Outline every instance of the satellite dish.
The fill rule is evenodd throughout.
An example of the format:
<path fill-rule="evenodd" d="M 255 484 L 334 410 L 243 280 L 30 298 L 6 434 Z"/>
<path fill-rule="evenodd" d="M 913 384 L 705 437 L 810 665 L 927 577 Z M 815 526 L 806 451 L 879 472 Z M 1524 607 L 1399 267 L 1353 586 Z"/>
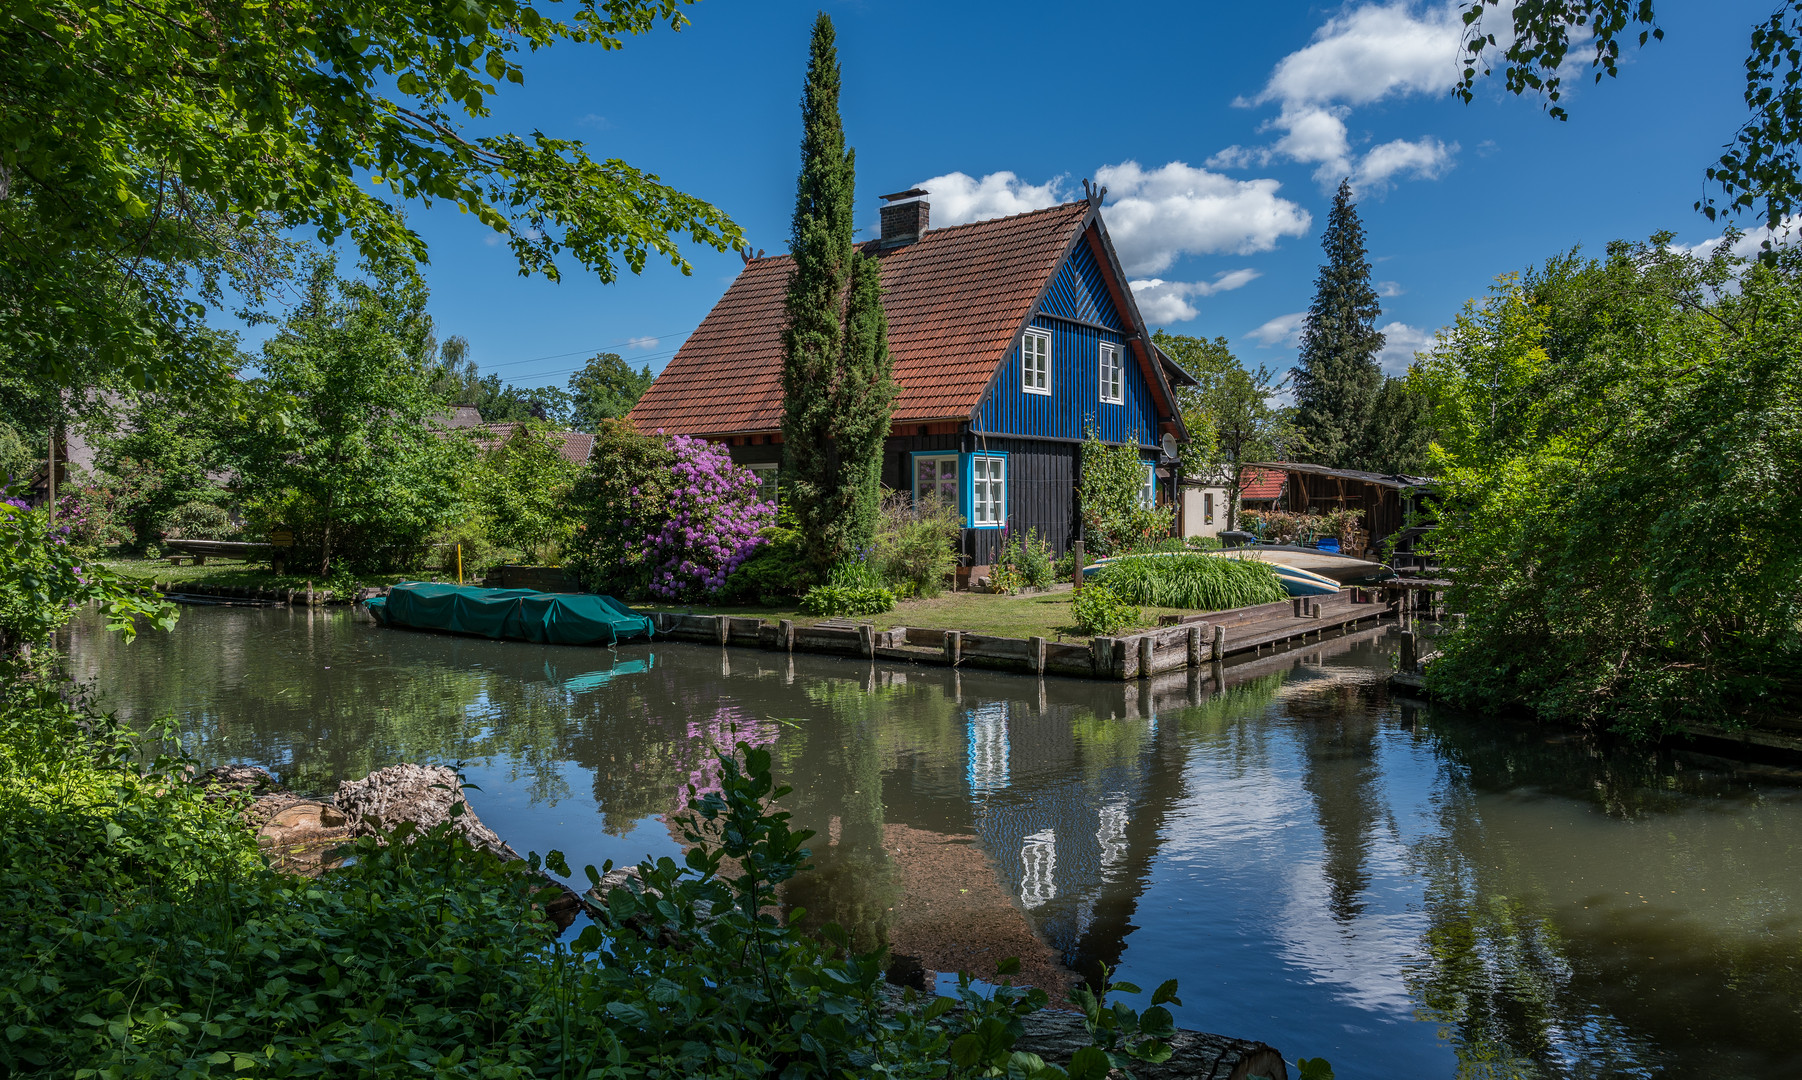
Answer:
<path fill-rule="evenodd" d="M 1163 456 L 1166 460 L 1173 461 L 1177 459 L 1177 441 L 1172 433 L 1166 433 L 1163 437 L 1161 443 Z"/>

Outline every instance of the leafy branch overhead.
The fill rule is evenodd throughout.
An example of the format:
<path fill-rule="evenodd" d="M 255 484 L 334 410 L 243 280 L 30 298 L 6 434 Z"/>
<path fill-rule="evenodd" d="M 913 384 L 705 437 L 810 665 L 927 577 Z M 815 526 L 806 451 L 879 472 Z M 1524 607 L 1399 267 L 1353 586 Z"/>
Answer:
<path fill-rule="evenodd" d="M 683 0 L 576 0 L 558 20 L 519 0 L 447 5 L 425 0 L 299 0 L 274 6 L 242 0 L 6 0 L 0 34 L 8 60 L 0 72 L 0 344 L 57 374 L 70 350 L 98 350 L 141 385 L 175 375 L 173 362 L 154 359 L 199 327 L 205 311 L 236 291 L 255 309 L 274 276 L 267 263 L 284 230 L 310 229 L 325 243 L 348 236 L 369 263 L 424 262 L 427 245 L 406 222 L 399 200 L 452 203 L 504 236 L 522 273 L 560 279 L 565 255 L 606 283 L 659 257 L 687 274 L 680 238 L 721 251 L 741 245 L 742 233 L 719 210 L 618 159 L 594 160 L 581 143 L 544 134 L 472 133 L 463 124 L 487 120 L 502 85 L 525 82 L 520 56 L 565 41 L 615 51 L 631 36 L 684 26 Z"/>
<path fill-rule="evenodd" d="M 1664 38 L 1652 0 L 1470 0 L 1462 16 L 1465 26 L 1461 79 L 1453 92 L 1467 103 L 1473 99 L 1476 81 L 1500 68 L 1507 91 L 1516 95 L 1536 92 L 1545 98 L 1549 114 L 1559 120 L 1569 119 L 1563 100 L 1564 66 L 1573 49 L 1589 48 L 1594 81 L 1618 76 L 1622 40 L 1644 45 Z M 1744 98 L 1750 114 L 1705 175 L 1708 183 L 1720 186 L 1719 195 L 1705 194 L 1694 206 L 1711 220 L 1745 211 L 1762 211 L 1767 228 L 1777 230 L 1802 207 L 1802 164 L 1795 149 L 1802 136 L 1802 0 L 1780 0 L 1774 11 L 1751 27 Z M 1506 30 L 1488 24 L 1492 13 L 1509 21 Z"/>

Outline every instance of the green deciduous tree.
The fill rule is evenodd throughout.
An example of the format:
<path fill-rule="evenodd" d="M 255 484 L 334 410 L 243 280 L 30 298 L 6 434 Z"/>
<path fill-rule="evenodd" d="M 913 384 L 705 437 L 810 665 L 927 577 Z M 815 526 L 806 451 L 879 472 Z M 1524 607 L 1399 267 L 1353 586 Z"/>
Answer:
<path fill-rule="evenodd" d="M 193 503 L 225 508 L 232 499 L 224 484 L 232 462 L 225 441 L 227 419 L 208 409 L 197 409 L 170 395 L 152 393 L 140 396 L 131 406 L 121 430 L 115 436 L 101 439 L 96 462 L 111 493 L 111 510 L 121 523 L 129 527 L 139 544 L 155 541 L 176 509 Z"/>
<path fill-rule="evenodd" d="M 1663 233 L 1644 245 L 1612 244 L 1604 261 L 1556 258 L 1522 280 L 1505 279 L 1483 304 L 1473 302 L 1417 364 L 1408 379 L 1432 404 L 1441 527 L 1427 539 L 1455 574 L 1454 604 L 1468 616 L 1430 672 L 1435 686 L 1457 703 L 1485 710 L 1525 707 L 1552 719 L 1611 726 L 1636 735 L 1652 735 L 1671 723 L 1739 724 L 1794 711 L 1802 684 L 1802 549 L 1794 542 L 1802 501 L 1802 255 L 1783 251 L 1772 264 L 1747 268 L 1720 250 L 1711 261 L 1671 250 Z"/>
<path fill-rule="evenodd" d="M 1595 82 L 1617 76 L 1622 41 L 1636 41 L 1639 47 L 1663 38 L 1652 0 L 1465 0 L 1464 72 L 1455 93 L 1469 103 L 1478 79 L 1500 68 L 1508 91 L 1517 95 L 1533 92 L 1544 96 L 1551 117 L 1568 120 L 1561 89 L 1572 50 L 1590 50 Z M 1744 98 L 1750 114 L 1718 160 L 1706 170 L 1706 180 L 1720 187 L 1720 197 L 1705 196 L 1694 205 L 1711 220 L 1749 210 L 1762 213 L 1766 226 L 1775 231 L 1802 209 L 1802 163 L 1796 148 L 1802 137 L 1802 0 L 1779 0 L 1771 13 L 1751 27 Z M 1509 20 L 1506 29 L 1487 24 L 1491 10 Z"/>
<path fill-rule="evenodd" d="M 91 354 L 140 381 L 166 382 L 185 372 L 181 342 L 235 291 L 254 308 L 272 277 L 280 276 L 284 229 L 311 229 L 327 242 L 347 234 L 369 262 L 423 261 L 425 242 L 405 222 L 399 201 L 451 202 L 506 238 L 522 272 L 557 279 L 564 254 L 606 281 L 659 255 L 687 272 L 677 238 L 723 250 L 740 244 L 741 232 L 715 209 L 618 160 L 594 161 L 579 141 L 493 130 L 490 106 L 504 83 L 524 83 L 520 55 L 564 41 L 615 50 L 633 35 L 684 24 L 681 0 L 573 0 L 552 16 L 522 0 L 449 5 L 430 0 L 296 0 L 273 6 L 248 0 L 10 0 L 0 10 L 0 283 L 0 352 L 65 380 L 70 358 Z M 463 131 L 472 120 L 487 133 Z"/>
<path fill-rule="evenodd" d="M 372 281 L 338 280 L 329 261 L 316 266 L 303 299 L 276 336 L 265 345 L 255 389 L 267 404 L 233 435 L 234 451 L 242 471 L 240 483 L 254 523 L 264 528 L 286 528 L 294 533 L 297 556 L 314 558 L 322 576 L 340 565 L 379 570 L 418 563 L 430 536 L 461 514 L 459 475 L 473 464 L 473 447 L 434 426 L 445 404 L 429 388 L 433 341 L 424 285 L 409 271 L 386 269 L 374 273 Z"/>
<path fill-rule="evenodd" d="M 1291 433 L 1290 412 L 1273 402 L 1286 381 L 1261 364 L 1254 370 L 1245 368 L 1233 353 L 1226 338 L 1206 339 L 1157 331 L 1153 336 L 1154 343 L 1201 385 L 1178 389 L 1179 404 L 1192 440 L 1180 450 L 1183 473 L 1229 487 L 1227 528 L 1235 528 L 1244 465 L 1282 458 Z"/>
<path fill-rule="evenodd" d="M 862 256 L 853 246 L 854 152 L 847 148 L 838 110 L 840 79 L 832 22 L 823 12 L 815 22 L 802 105 L 803 122 L 802 159 L 791 237 L 793 261 L 785 307 L 783 390 L 784 481 L 791 486 L 798 525 L 813 557 L 823 564 L 835 564 L 871 542 L 880 508 L 879 464 L 895 396 L 877 260 Z"/>
<path fill-rule="evenodd" d="M 648 364 L 635 371 L 617 353 L 605 352 L 596 355 L 569 379 L 571 426 L 577 431 L 594 432 L 602 421 L 624 418 L 654 380 Z"/>
<path fill-rule="evenodd" d="M 1327 257 L 1316 280 L 1316 293 L 1304 323 L 1299 361 L 1294 373 L 1296 431 L 1311 461 L 1332 467 L 1355 468 L 1382 378 L 1377 358 L 1386 340 L 1374 327 L 1380 308 L 1365 247 L 1364 233 L 1347 180 L 1338 189 L 1322 241 Z"/>
<path fill-rule="evenodd" d="M 489 531 L 498 542 L 520 549 L 536 562 L 554 562 L 574 530 L 575 520 L 569 496 L 581 469 L 562 454 L 562 440 L 551 436 L 548 425 L 536 422 L 521 424 L 507 442 L 486 456 L 474 471 L 474 493 L 489 522 Z"/>

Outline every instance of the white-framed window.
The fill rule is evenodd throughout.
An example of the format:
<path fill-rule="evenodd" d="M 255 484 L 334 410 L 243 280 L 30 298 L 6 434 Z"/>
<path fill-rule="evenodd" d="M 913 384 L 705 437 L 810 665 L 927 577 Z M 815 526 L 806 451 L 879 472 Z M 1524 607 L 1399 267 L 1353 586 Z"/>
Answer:
<path fill-rule="evenodd" d="M 1143 464 L 1144 472 L 1144 479 L 1139 494 L 1139 501 L 1143 507 L 1152 508 L 1156 507 L 1156 482 L 1155 465 L 1148 463 Z"/>
<path fill-rule="evenodd" d="M 747 466 L 754 474 L 758 482 L 758 489 L 757 493 L 759 500 L 766 502 L 777 502 L 777 492 L 778 465 L 774 463 L 759 463 Z"/>
<path fill-rule="evenodd" d="M 1022 359 L 1022 388 L 1024 392 L 1045 395 L 1051 394 L 1050 368 L 1051 335 L 1048 331 L 1028 330 L 1023 336 L 1021 349 Z"/>
<path fill-rule="evenodd" d="M 1099 395 L 1102 402 L 1124 404 L 1124 375 L 1120 347 L 1114 343 L 1102 342 L 1099 347 Z"/>
<path fill-rule="evenodd" d="M 1006 459 L 1002 457 L 977 455 L 971 458 L 972 495 L 971 527 L 995 527 L 1004 524 L 1006 508 Z"/>
<path fill-rule="evenodd" d="M 913 460 L 914 476 L 913 490 L 917 501 L 935 495 L 952 508 L 957 508 L 959 500 L 959 460 L 956 454 L 944 455 L 916 455 Z"/>

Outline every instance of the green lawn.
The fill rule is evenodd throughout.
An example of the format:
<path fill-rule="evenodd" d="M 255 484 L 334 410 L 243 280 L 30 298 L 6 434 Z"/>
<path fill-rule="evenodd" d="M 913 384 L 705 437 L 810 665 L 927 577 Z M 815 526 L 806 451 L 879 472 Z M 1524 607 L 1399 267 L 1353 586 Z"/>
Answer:
<path fill-rule="evenodd" d="M 1043 636 L 1051 640 L 1087 640 L 1070 613 L 1071 590 L 1063 585 L 1057 591 L 1011 596 L 949 591 L 935 598 L 900 601 L 891 612 L 852 621 L 870 621 L 882 630 L 895 626 L 962 630 L 975 633 L 1018 638 Z M 170 566 L 167 561 L 124 557 L 102 560 L 106 566 L 122 576 L 140 581 L 195 585 L 201 584 L 277 590 L 306 588 L 306 574 L 273 574 L 265 564 L 213 557 L 203 566 Z M 821 617 L 806 615 L 791 606 L 707 606 L 636 604 L 637 610 L 758 617 L 770 620 L 791 619 L 803 626 L 823 621 Z M 452 580 L 441 573 L 423 572 L 358 576 L 362 585 L 379 586 L 410 580 Z M 1154 627 L 1160 614 L 1183 614 L 1173 609 L 1142 607 L 1140 627 Z M 314 577 L 313 586 L 324 589 L 325 581 Z"/>
<path fill-rule="evenodd" d="M 881 615 L 856 618 L 850 621 L 873 623 L 879 630 L 899 626 L 939 629 L 956 629 L 976 633 L 1018 638 L 1043 636 L 1051 640 L 1086 640 L 1088 636 L 1076 627 L 1070 609 L 1072 593 L 1067 587 L 1055 592 L 1010 596 L 951 591 L 934 598 L 899 601 L 893 610 Z M 658 605 L 639 604 L 637 610 L 758 617 L 771 620 L 790 619 L 803 626 L 823 621 L 820 617 L 806 615 L 791 607 Z M 1184 614 L 1173 609 L 1142 607 L 1140 627 L 1154 627 L 1160 614 Z"/>

